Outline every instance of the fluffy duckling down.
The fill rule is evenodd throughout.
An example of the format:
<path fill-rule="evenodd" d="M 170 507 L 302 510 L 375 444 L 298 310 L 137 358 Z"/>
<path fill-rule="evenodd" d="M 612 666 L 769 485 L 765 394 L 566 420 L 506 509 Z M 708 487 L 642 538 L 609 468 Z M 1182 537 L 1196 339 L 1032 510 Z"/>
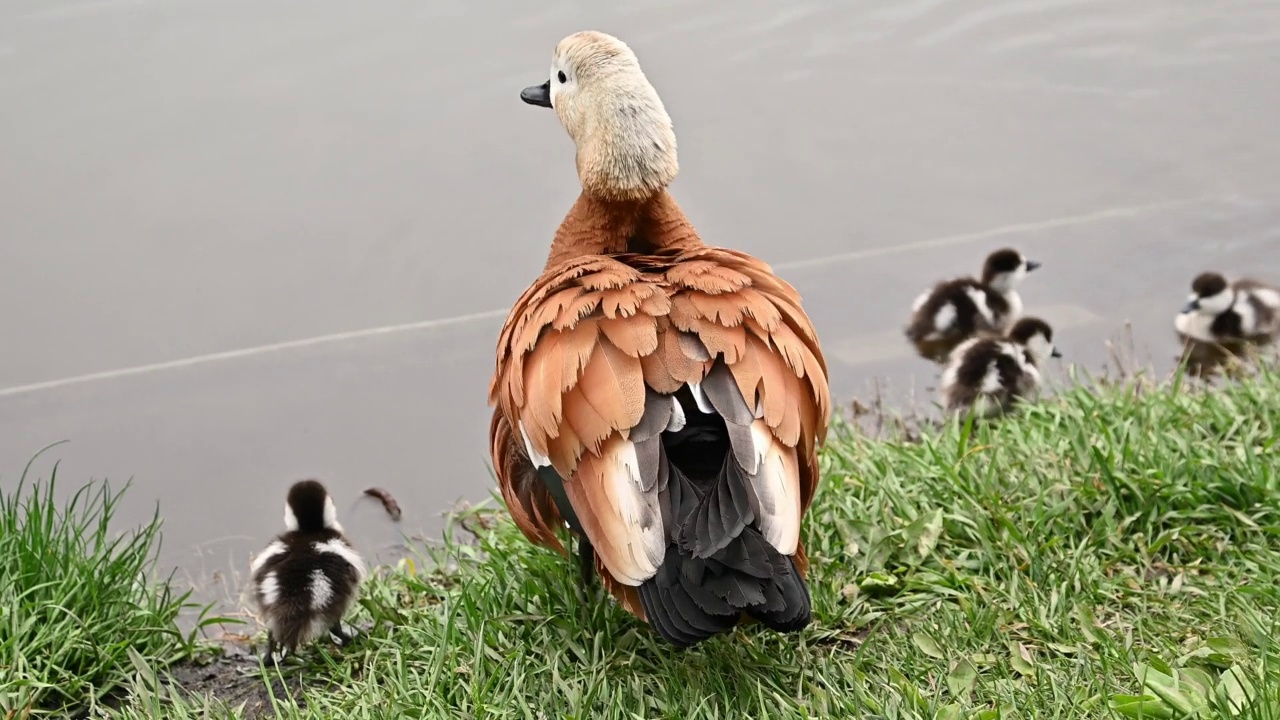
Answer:
<path fill-rule="evenodd" d="M 1194 278 L 1187 301 L 1175 319 L 1175 327 L 1180 335 L 1203 342 L 1226 344 L 1265 344 L 1273 340 L 1280 329 L 1280 289 L 1252 279 L 1239 279 L 1230 283 L 1221 273 L 1205 272 Z"/>
<path fill-rule="evenodd" d="M 1004 248 L 991 253 L 985 260 L 980 278 L 964 277 L 940 282 L 917 297 L 912 306 L 912 314 L 904 333 L 922 358 L 943 364 L 956 347 L 966 340 L 980 333 L 1004 334 L 1022 314 L 1023 304 L 1017 289 L 1028 273 L 1041 266 L 1039 262 L 1029 260 L 1016 249 Z"/>
<path fill-rule="evenodd" d="M 269 663 L 277 662 L 277 654 L 291 653 L 328 632 L 343 645 L 351 639 L 340 622 L 358 597 L 359 586 L 366 576 L 366 564 L 347 539 L 336 517 L 336 507 L 324 486 L 315 479 L 296 482 L 289 490 L 284 511 L 286 530 L 256 556 L 251 563 L 250 602 L 268 631 L 268 646 L 263 660 Z"/>
<path fill-rule="evenodd" d="M 1205 272 L 1195 277 L 1186 303 L 1174 319 L 1175 329 L 1184 346 L 1184 356 L 1189 372 L 1195 375 L 1210 375 L 1220 368 L 1233 366 L 1256 348 L 1272 343 L 1280 329 L 1280 290 L 1256 280 L 1242 278 L 1230 283 L 1221 273 Z"/>
<path fill-rule="evenodd" d="M 1017 400 L 1033 400 L 1041 384 L 1040 368 L 1049 357 L 1062 357 L 1052 342 L 1053 332 L 1051 327 L 1040 318 L 1026 317 L 1016 322 L 1005 338 L 989 335 L 972 338 L 956 348 L 943 372 L 940 389 L 943 404 L 948 412 L 959 413 L 971 410 L 979 417 L 990 417 L 1009 411 Z"/>

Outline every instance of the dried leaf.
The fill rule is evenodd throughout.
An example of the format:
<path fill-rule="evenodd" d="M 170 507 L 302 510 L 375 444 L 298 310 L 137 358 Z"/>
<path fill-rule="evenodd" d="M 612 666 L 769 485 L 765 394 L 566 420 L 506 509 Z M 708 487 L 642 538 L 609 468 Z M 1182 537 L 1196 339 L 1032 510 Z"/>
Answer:
<path fill-rule="evenodd" d="M 952 668 L 946 679 L 947 686 L 953 698 L 960 699 L 967 698 L 977 680 L 978 672 L 974 665 L 967 660 L 962 658 Z"/>
<path fill-rule="evenodd" d="M 1015 671 L 1024 676 L 1035 676 L 1035 671 L 1034 660 L 1029 650 L 1021 642 L 1016 642 L 1010 644 L 1011 661 L 1011 665 Z"/>
<path fill-rule="evenodd" d="M 941 659 L 946 657 L 935 641 L 931 638 L 923 633 L 918 632 L 913 634 L 912 639 L 915 645 L 926 655 L 934 658 Z"/>

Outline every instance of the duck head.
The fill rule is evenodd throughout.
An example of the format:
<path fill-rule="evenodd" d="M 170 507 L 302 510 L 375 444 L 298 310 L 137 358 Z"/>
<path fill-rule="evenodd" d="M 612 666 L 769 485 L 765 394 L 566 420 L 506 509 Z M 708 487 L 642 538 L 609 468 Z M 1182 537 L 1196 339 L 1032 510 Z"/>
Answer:
<path fill-rule="evenodd" d="M 1004 293 L 1015 289 L 1028 273 L 1040 267 L 1041 263 L 1029 260 L 1017 250 L 1010 248 L 1003 248 L 992 253 L 985 259 L 982 275 L 982 282 L 998 292 Z"/>
<path fill-rule="evenodd" d="M 1182 309 L 1182 313 L 1198 312 L 1214 316 L 1224 313 L 1234 305 L 1234 293 L 1225 277 L 1215 272 L 1207 272 L 1199 275 L 1193 280 L 1192 289 L 1187 302 Z"/>
<path fill-rule="evenodd" d="M 673 181 L 678 171 L 676 140 L 672 123 L 659 96 L 642 71 L 634 53 L 623 41 L 602 32 L 582 31 L 563 38 L 554 50 L 548 81 L 522 90 L 520 99 L 529 104 L 553 109 L 576 147 L 577 170 L 585 193 L 607 200 L 640 201 L 654 196 Z"/>
<path fill-rule="evenodd" d="M 284 516 L 285 525 L 289 531 L 316 532 L 324 530 L 332 530 L 343 531 L 336 518 L 336 508 L 324 485 L 315 480 L 303 480 L 292 484 L 286 500 Z"/>
<path fill-rule="evenodd" d="M 1008 333 L 1008 339 L 1013 342 L 1026 348 L 1038 366 L 1049 358 L 1061 358 L 1061 354 L 1052 342 L 1053 331 L 1050 325 L 1041 319 L 1033 317 L 1024 317 L 1015 323 Z"/>

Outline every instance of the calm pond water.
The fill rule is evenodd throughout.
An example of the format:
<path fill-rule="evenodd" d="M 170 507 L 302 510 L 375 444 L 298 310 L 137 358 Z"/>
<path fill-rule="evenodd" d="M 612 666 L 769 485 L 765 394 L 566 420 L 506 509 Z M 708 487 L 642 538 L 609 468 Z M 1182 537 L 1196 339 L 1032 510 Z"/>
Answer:
<path fill-rule="evenodd" d="M 141 522 L 159 500 L 165 520 L 164 562 L 196 576 L 247 564 L 249 553 L 280 529 L 283 492 L 294 478 L 317 475 L 330 485 L 359 544 L 374 552 L 404 532 L 438 533 L 444 507 L 488 494 L 486 389 L 496 334 L 506 308 L 540 270 L 553 230 L 577 194 L 570 144 L 553 115 L 521 104 L 518 90 L 543 79 L 558 38 L 591 27 L 617 34 L 633 46 L 676 121 L 683 170 L 673 189 L 707 241 L 758 254 L 801 290 L 824 341 L 837 398 L 847 399 L 884 379 L 902 400 L 933 383 L 934 369 L 911 355 L 898 331 L 914 295 L 938 277 L 974 271 L 987 251 L 1011 243 L 1045 264 L 1023 288 L 1028 309 L 1054 322 L 1067 359 L 1095 368 L 1106 359 L 1105 341 L 1131 321 L 1140 357 L 1167 369 L 1176 350 L 1170 324 L 1194 272 L 1209 268 L 1280 278 L 1280 2 L 1244 0 L 687 0 L 650 3 L 274 0 L 12 0 L 0 7 L 0 438 L 0 481 L 9 487 L 36 449 L 68 438 L 35 466 L 43 476 L 58 459 L 63 483 L 134 478 L 122 521 Z M 406 510 L 401 529 L 357 494 L 370 484 L 388 487 Z"/>

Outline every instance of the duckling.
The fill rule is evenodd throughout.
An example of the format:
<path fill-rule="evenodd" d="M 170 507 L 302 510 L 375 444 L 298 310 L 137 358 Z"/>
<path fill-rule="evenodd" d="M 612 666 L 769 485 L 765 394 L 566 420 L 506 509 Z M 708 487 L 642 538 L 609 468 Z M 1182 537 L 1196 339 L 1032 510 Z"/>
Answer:
<path fill-rule="evenodd" d="M 1187 302 L 1175 318 L 1174 324 L 1179 337 L 1185 343 L 1189 370 L 1195 374 L 1208 374 L 1217 366 L 1226 364 L 1244 356 L 1252 349 L 1272 342 L 1280 328 L 1280 290 L 1255 280 L 1240 279 L 1230 284 L 1222 274 L 1205 271 L 1192 281 L 1192 291 Z"/>
<path fill-rule="evenodd" d="M 287 529 L 251 561 L 250 600 L 268 629 L 268 642 L 264 662 L 275 664 L 277 650 L 291 652 L 317 638 L 327 630 L 344 646 L 353 638 L 342 627 L 341 620 L 357 598 L 359 586 L 367 574 L 364 561 L 349 543 L 336 517 L 336 508 L 325 487 L 317 480 L 303 480 L 291 485 L 285 505 L 284 520 Z"/>
<path fill-rule="evenodd" d="M 978 417 L 990 417 L 1008 411 L 1017 399 L 1030 399 L 1039 389 L 1041 378 L 1039 368 L 1047 358 L 1062 356 L 1052 343 L 1053 330 L 1045 321 L 1034 317 L 1025 317 L 1016 322 L 1005 338 L 986 333 L 970 339 L 955 348 L 942 375 L 941 394 L 947 412 L 961 412 L 971 408 Z"/>
<path fill-rule="evenodd" d="M 1040 267 L 1041 263 L 1029 260 L 1014 248 L 1004 248 L 991 253 L 985 260 L 980 280 L 968 277 L 944 281 L 918 296 L 912 305 L 912 316 L 904 332 L 923 358 L 944 364 L 955 347 L 978 333 L 1003 333 L 1018 319 L 1024 307 L 1016 289 L 1028 273 Z"/>

